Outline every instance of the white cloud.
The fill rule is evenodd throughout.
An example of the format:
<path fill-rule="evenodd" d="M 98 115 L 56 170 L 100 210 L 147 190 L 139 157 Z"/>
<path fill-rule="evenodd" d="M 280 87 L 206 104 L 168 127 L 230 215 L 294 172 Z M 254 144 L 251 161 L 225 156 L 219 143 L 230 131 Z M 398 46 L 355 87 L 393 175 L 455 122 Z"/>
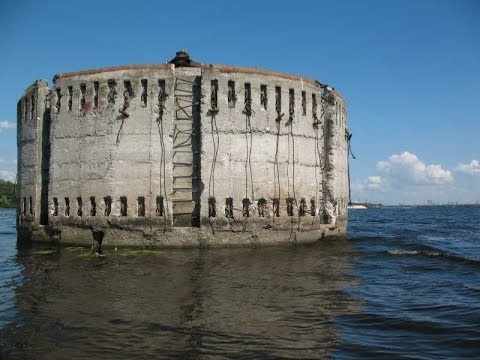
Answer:
<path fill-rule="evenodd" d="M 480 161 L 477 160 L 473 160 L 468 164 L 459 163 L 459 164 L 456 169 L 457 171 L 471 175 L 475 175 L 480 176 Z"/>
<path fill-rule="evenodd" d="M 369 176 L 367 180 L 367 188 L 372 189 L 378 189 L 382 188 L 385 183 L 384 179 L 380 176 Z"/>
<path fill-rule="evenodd" d="M 4 171 L 0 170 L 0 179 L 6 180 L 9 181 L 14 182 L 16 177 L 14 172 L 8 171 Z"/>
<path fill-rule="evenodd" d="M 428 165 L 421 161 L 415 154 L 406 151 L 399 155 L 392 155 L 385 161 L 379 161 L 377 164 L 377 169 L 381 172 L 388 175 L 391 180 L 398 183 L 423 184 L 434 184 L 438 185 L 452 183 L 453 181 L 453 177 L 451 171 L 443 169 L 441 165 L 433 164 Z"/>
<path fill-rule="evenodd" d="M 16 125 L 7 121 L 0 121 L 0 135 L 4 130 L 8 129 L 12 129 L 16 127 Z"/>
<path fill-rule="evenodd" d="M 382 191 L 387 185 L 385 179 L 380 176 L 371 176 L 367 178 L 368 179 L 358 181 L 354 181 L 352 184 L 352 190 L 360 192 L 373 190 Z"/>

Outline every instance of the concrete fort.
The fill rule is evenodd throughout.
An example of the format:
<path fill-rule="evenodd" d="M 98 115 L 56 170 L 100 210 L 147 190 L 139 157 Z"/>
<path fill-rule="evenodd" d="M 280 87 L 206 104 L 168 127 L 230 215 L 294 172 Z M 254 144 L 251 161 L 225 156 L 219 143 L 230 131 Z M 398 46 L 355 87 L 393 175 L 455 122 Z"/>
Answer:
<path fill-rule="evenodd" d="M 312 243 L 324 237 L 345 234 L 347 225 L 348 173 L 348 138 L 345 102 L 337 91 L 317 81 L 288 74 L 250 68 L 196 63 L 183 49 L 167 64 L 114 67 L 55 75 L 51 89 L 45 80 L 38 80 L 26 90 L 17 105 L 18 181 L 17 191 L 19 236 L 36 241 L 114 246 L 197 247 Z"/>

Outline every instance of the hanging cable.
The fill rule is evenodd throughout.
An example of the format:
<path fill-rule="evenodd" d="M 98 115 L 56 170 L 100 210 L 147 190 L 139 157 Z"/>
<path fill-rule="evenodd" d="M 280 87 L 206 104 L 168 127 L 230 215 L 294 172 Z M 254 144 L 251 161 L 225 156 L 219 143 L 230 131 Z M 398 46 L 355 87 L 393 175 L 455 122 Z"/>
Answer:
<path fill-rule="evenodd" d="M 251 118 L 254 114 L 251 104 L 251 95 L 250 84 L 246 83 L 245 86 L 245 103 L 243 112 L 246 116 L 245 121 L 245 133 L 247 153 L 246 152 L 245 173 L 245 198 L 248 199 L 248 179 L 250 179 L 251 197 L 251 201 L 254 202 L 254 195 L 253 174 L 252 169 L 251 158 L 253 143 L 253 133 L 251 125 Z"/>
<path fill-rule="evenodd" d="M 217 124 L 216 119 L 216 115 L 213 113 L 211 113 L 211 131 L 214 150 L 209 179 L 209 188 L 208 192 L 210 197 L 215 197 L 215 171 L 218 153 L 219 147 L 219 136 Z"/>
<path fill-rule="evenodd" d="M 163 118 L 165 107 L 165 103 L 168 96 L 165 92 L 164 88 L 160 87 L 159 92 L 158 99 L 159 115 L 157 119 L 157 125 L 159 133 L 160 143 L 161 149 L 159 169 L 159 181 L 160 195 L 163 189 L 165 205 L 166 203 L 166 216 L 164 222 L 164 230 L 166 230 L 166 226 L 167 222 L 166 218 L 169 216 L 169 206 L 166 188 L 166 162 L 164 137 Z M 163 173 L 163 183 L 162 180 L 162 171 Z"/>
<path fill-rule="evenodd" d="M 275 221 L 275 217 L 279 216 L 279 212 L 281 193 L 281 187 L 280 180 L 278 159 L 281 122 L 282 118 L 284 115 L 281 111 L 281 94 L 278 87 L 277 89 L 276 96 L 276 108 L 277 116 L 275 120 L 277 129 L 276 138 L 276 143 L 274 163 L 274 197 L 273 201 L 274 209 L 273 221 Z"/>
<path fill-rule="evenodd" d="M 348 202 L 349 206 L 352 202 L 351 201 L 351 196 L 350 177 L 350 162 L 349 160 L 351 155 L 353 159 L 357 159 L 356 158 L 351 149 L 351 143 L 352 133 L 349 132 L 348 129 L 345 129 L 345 136 L 347 143 L 347 166 L 349 193 L 349 198 Z"/>
<path fill-rule="evenodd" d="M 211 129 L 212 139 L 214 150 L 210 173 L 209 179 L 209 183 L 208 194 L 209 194 L 208 203 L 209 207 L 208 212 L 208 218 L 212 233 L 215 234 L 215 231 L 212 220 L 212 217 L 216 217 L 216 209 L 215 186 L 215 170 L 219 147 L 219 136 L 217 124 L 216 119 L 216 115 L 219 111 L 218 106 L 218 100 L 217 96 L 218 88 L 218 80 L 212 80 L 211 87 L 211 107 L 207 114 L 211 116 L 211 123 L 210 121 Z"/>

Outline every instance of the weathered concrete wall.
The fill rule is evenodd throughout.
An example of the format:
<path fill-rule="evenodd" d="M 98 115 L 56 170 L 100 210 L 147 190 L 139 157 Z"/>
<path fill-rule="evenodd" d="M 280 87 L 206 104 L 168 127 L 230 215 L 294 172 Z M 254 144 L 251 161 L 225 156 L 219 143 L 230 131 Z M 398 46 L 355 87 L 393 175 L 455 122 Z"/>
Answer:
<path fill-rule="evenodd" d="M 19 218 L 29 222 L 40 223 L 41 211 L 42 157 L 42 140 L 45 109 L 45 98 L 49 92 L 47 81 L 43 80 L 38 80 L 26 89 L 18 103 L 17 126 L 17 146 L 18 150 L 17 169 L 17 204 Z"/>
<path fill-rule="evenodd" d="M 47 235 L 65 242 L 90 242 L 94 231 L 102 231 L 103 243 L 112 245 L 197 246 L 307 242 L 346 231 L 346 203 L 348 195 L 346 125 L 345 103 L 339 94 L 311 80 L 285 74 L 223 66 L 176 67 L 172 64 L 138 67 L 111 68 L 56 76 L 48 101 L 44 101 L 48 91 L 45 81 L 41 83 L 40 99 L 51 108 L 48 197 L 49 211 Z M 38 121 L 23 122 L 19 129 L 19 200 L 32 194 L 36 208 L 40 206 L 39 195 L 41 184 L 38 173 L 42 156 L 42 124 Z M 18 105 L 20 112 L 31 94 L 30 87 Z M 20 215 L 20 226 L 31 224 L 28 216 Z M 229 197 L 233 202 L 232 215 L 227 204 Z M 235 97 L 229 96 L 234 82 Z M 37 111 L 45 111 L 37 101 Z M 127 209 L 121 203 L 125 197 Z M 278 198 L 279 209 L 274 207 Z"/>
<path fill-rule="evenodd" d="M 209 189 L 212 197 L 214 185 L 219 217 L 224 216 L 225 198 L 230 197 L 234 198 L 235 217 L 243 217 L 242 199 L 249 198 L 254 205 L 250 212 L 253 216 L 258 215 L 255 204 L 262 198 L 266 200 L 266 217 L 273 217 L 273 198 L 280 198 L 280 217 L 287 217 L 286 201 L 288 197 L 296 199 L 297 203 L 294 207 L 294 217 L 298 216 L 297 208 L 302 197 L 306 200 L 310 215 L 310 200 L 321 198 L 321 187 L 315 186 L 316 174 L 320 184 L 322 175 L 316 160 L 314 121 L 312 113 L 312 94 L 316 95 L 320 104 L 319 85 L 299 79 L 293 80 L 259 74 L 250 74 L 223 72 L 213 68 L 203 70 L 203 84 L 204 100 L 202 113 L 207 115 L 203 125 L 203 149 L 202 153 L 203 181 Z M 208 115 L 211 81 L 218 80 L 219 87 L 218 110 L 214 117 Z M 235 81 L 237 100 L 234 107 L 229 107 L 227 95 L 228 89 L 228 81 Z M 250 83 L 252 116 L 245 115 L 245 83 Z M 276 90 L 279 86 L 281 93 L 281 120 L 277 123 Z M 294 90 L 293 118 L 290 122 L 289 99 L 290 88 Z M 260 90 L 262 86 L 266 87 L 267 100 L 266 109 L 260 102 Z M 274 172 L 276 162 L 279 170 L 279 184 L 275 184 L 276 180 Z M 303 116 L 302 95 L 305 91 L 305 114 Z M 215 146 L 219 146 L 216 162 L 213 161 Z M 323 127 L 319 126 L 318 139 L 323 137 Z M 202 208 L 204 217 L 208 217 L 208 208 Z M 209 192 L 205 190 L 203 203 L 206 203 Z M 215 165 L 214 178 L 211 170 L 213 162 Z M 316 112 L 321 115 L 321 109 L 319 105 Z"/>
<path fill-rule="evenodd" d="M 119 221 L 138 217 L 138 197 L 145 197 L 145 217 L 155 216 L 155 198 L 161 191 L 160 176 L 161 140 L 165 143 L 165 159 L 172 159 L 172 138 L 173 98 L 167 98 L 162 120 L 163 134 L 159 133 L 159 111 L 158 104 L 159 80 L 164 80 L 167 92 L 173 88 L 172 70 L 167 67 L 153 71 L 116 71 L 57 79 L 54 87 L 60 90 L 59 108 L 53 105 L 51 139 L 52 145 L 50 194 L 52 198 L 57 197 L 59 204 L 58 218 L 51 221 L 62 221 L 64 217 L 96 222 L 105 220 L 105 197 L 112 197 L 110 217 Z M 130 116 L 126 117 L 119 112 L 124 106 L 125 81 L 130 81 L 135 94 L 130 100 L 130 106 L 126 110 Z M 161 180 L 165 182 L 167 193 L 171 193 L 171 160 Z M 120 197 L 126 197 L 127 201 L 126 215 L 121 217 L 120 210 L 121 206 Z M 86 85 L 85 100 L 82 110 L 81 83 Z M 146 104 L 141 83 L 142 79 L 147 79 L 146 96 Z M 70 211 L 68 216 L 65 212 L 65 197 L 70 199 Z M 90 198 L 95 196 L 96 208 L 95 216 L 91 211 L 92 206 Z M 72 87 L 72 103 L 70 111 L 68 87 Z M 108 81 L 115 81 L 114 91 L 110 91 Z M 79 216 L 79 196 L 82 200 L 82 216 Z M 98 82 L 98 95 L 95 94 L 95 82 Z M 58 96 L 55 91 L 54 99 L 57 105 Z"/>

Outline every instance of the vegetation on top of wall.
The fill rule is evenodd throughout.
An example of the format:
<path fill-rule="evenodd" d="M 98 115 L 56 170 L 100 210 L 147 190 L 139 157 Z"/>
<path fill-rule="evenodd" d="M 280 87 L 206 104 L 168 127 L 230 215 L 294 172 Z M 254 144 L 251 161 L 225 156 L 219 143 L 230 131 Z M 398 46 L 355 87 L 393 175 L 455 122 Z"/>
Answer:
<path fill-rule="evenodd" d="M 0 178 L 0 208 L 16 208 L 15 188 L 15 184 L 9 181 L 1 180 Z"/>

